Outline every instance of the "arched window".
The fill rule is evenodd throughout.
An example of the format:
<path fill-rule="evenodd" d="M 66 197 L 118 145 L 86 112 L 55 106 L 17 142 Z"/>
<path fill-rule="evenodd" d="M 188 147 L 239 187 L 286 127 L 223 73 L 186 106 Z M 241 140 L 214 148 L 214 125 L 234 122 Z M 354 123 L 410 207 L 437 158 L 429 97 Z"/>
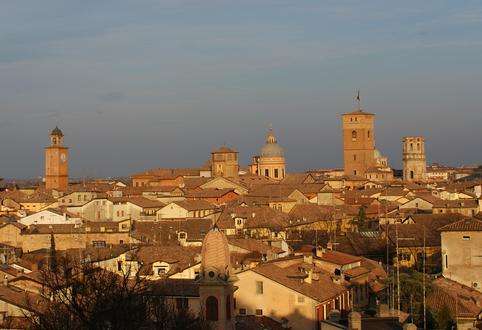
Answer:
<path fill-rule="evenodd" d="M 211 321 L 218 321 L 218 302 L 217 298 L 213 296 L 209 296 L 206 300 L 206 320 Z"/>
<path fill-rule="evenodd" d="M 417 143 L 417 150 L 420 151 L 421 150 L 420 145 L 420 143 Z"/>
<path fill-rule="evenodd" d="M 231 319 L 231 296 L 229 295 L 227 295 L 226 300 L 226 319 L 229 320 Z"/>
<path fill-rule="evenodd" d="M 413 143 L 410 143 L 410 151 L 413 151 Z"/>
<path fill-rule="evenodd" d="M 410 171 L 410 179 L 414 179 L 414 171 Z"/>
<path fill-rule="evenodd" d="M 354 142 L 357 138 L 357 133 L 354 129 L 352 132 L 352 139 Z"/>

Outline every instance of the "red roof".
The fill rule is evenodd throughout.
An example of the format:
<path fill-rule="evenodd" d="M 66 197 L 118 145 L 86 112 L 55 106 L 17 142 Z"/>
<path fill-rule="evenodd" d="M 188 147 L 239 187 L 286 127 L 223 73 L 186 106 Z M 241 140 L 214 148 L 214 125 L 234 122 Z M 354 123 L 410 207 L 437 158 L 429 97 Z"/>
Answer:
<path fill-rule="evenodd" d="M 442 227 L 438 230 L 443 231 L 482 231 L 482 221 L 474 218 L 470 218 L 468 219 L 464 219 L 450 224 Z"/>

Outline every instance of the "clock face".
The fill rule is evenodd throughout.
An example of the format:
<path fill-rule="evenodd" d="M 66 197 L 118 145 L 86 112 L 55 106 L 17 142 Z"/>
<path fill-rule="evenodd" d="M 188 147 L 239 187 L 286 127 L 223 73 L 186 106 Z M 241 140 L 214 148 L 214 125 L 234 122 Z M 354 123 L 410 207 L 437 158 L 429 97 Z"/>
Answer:
<path fill-rule="evenodd" d="M 60 158 L 62 162 L 66 162 L 67 158 L 65 153 L 62 153 L 60 156 Z"/>

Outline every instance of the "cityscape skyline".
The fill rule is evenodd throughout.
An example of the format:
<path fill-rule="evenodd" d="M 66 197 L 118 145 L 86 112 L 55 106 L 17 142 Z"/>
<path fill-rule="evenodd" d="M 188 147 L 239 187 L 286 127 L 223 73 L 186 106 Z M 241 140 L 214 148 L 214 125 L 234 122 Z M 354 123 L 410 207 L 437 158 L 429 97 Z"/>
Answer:
<path fill-rule="evenodd" d="M 79 7 L 65 6 L 54 0 L 26 7 L 10 2 L 0 14 L 1 40 L 6 51 L 0 54 L 0 139 L 15 143 L 1 143 L 0 148 L 2 176 L 25 178 L 41 176 L 43 172 L 42 150 L 48 143 L 48 133 L 57 123 L 63 129 L 72 152 L 72 176 L 125 175 L 151 167 L 181 167 L 201 165 L 211 150 L 225 143 L 239 149 L 242 165 L 248 165 L 251 156 L 262 146 L 267 125 L 271 122 L 286 153 L 288 172 L 313 168 L 342 166 L 340 115 L 352 109 L 355 90 L 361 89 L 363 107 L 377 115 L 377 148 L 389 157 L 392 168 L 401 168 L 402 137 L 408 135 L 425 136 L 427 143 L 427 161 L 455 165 L 481 163 L 475 151 L 482 148 L 480 129 L 482 115 L 479 89 L 482 73 L 480 65 L 482 14 L 481 4 L 474 1 L 458 4 L 436 1 L 389 4 L 377 0 L 369 3 L 307 2 L 244 2 L 216 1 L 200 4 L 192 1 L 90 2 Z"/>

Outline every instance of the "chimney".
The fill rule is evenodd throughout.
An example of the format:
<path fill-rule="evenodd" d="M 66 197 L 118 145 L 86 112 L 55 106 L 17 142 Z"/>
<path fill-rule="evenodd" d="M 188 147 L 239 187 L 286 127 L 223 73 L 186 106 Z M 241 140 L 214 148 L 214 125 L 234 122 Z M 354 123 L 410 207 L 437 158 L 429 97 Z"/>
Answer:
<path fill-rule="evenodd" d="M 308 270 L 308 275 L 304 280 L 304 282 L 310 284 L 312 283 L 313 275 L 313 270 L 311 269 Z"/>
<path fill-rule="evenodd" d="M 360 330 L 362 329 L 361 324 L 361 315 L 358 313 L 354 311 L 353 311 L 349 313 L 348 318 L 348 330 Z"/>
<path fill-rule="evenodd" d="M 303 257 L 303 261 L 308 264 L 312 265 L 313 263 L 313 255 L 311 254 L 309 255 L 304 255 Z"/>

